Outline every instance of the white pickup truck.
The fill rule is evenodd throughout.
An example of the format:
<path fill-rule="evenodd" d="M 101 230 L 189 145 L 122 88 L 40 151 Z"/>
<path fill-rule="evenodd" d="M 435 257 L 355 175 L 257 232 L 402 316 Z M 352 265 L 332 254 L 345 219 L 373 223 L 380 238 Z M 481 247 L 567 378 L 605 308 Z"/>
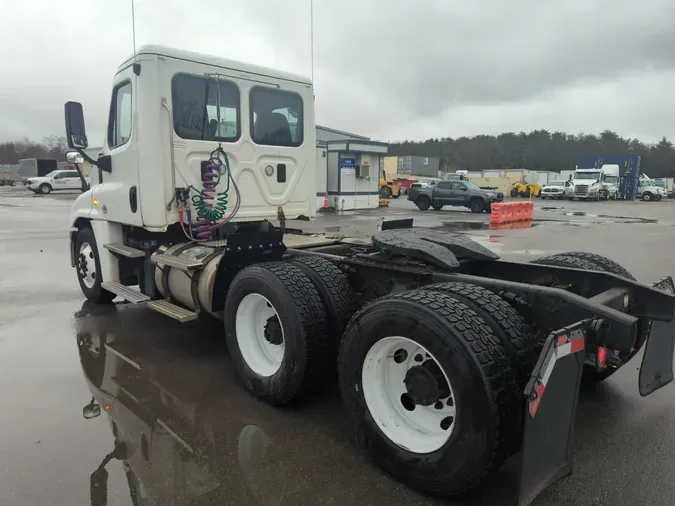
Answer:
<path fill-rule="evenodd" d="M 82 190 L 82 180 L 76 170 L 55 170 L 42 177 L 36 177 L 28 178 L 27 183 L 27 187 L 35 193 L 48 194 L 53 191 L 64 190 Z M 90 184 L 90 178 L 85 178 L 88 187 Z"/>

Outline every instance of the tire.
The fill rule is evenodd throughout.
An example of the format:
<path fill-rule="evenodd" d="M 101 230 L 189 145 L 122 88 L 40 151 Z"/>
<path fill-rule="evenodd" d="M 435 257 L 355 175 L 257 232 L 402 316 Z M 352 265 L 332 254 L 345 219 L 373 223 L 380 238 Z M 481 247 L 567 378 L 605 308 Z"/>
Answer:
<path fill-rule="evenodd" d="M 453 282 L 447 282 L 427 286 L 423 289 L 445 293 L 465 304 L 476 312 L 490 327 L 494 331 L 511 360 L 512 369 L 516 371 L 521 389 L 525 387 L 536 364 L 539 354 L 535 333 L 518 311 L 500 296 L 489 290 L 479 286 L 465 283 Z"/>
<path fill-rule="evenodd" d="M 285 404 L 312 390 L 321 387 L 331 375 L 327 373 L 336 358 L 329 353 L 326 332 L 327 313 L 318 291 L 310 279 L 299 267 L 288 262 L 267 262 L 243 268 L 233 279 L 227 294 L 224 311 L 225 331 L 228 349 L 236 370 L 242 379 L 247 389 L 267 403 L 275 405 Z M 282 343 L 273 343 L 270 339 L 280 339 Z M 262 318 L 265 313 L 269 314 L 265 322 Z M 260 325 L 264 322 L 264 337 Z M 248 328 L 249 336 L 243 334 Z M 270 332 L 271 325 L 277 328 Z"/>
<path fill-rule="evenodd" d="M 569 202 L 570 201 L 574 201 L 574 197 L 568 197 Z"/>
<path fill-rule="evenodd" d="M 542 194 L 540 198 L 543 200 L 544 200 L 547 198 L 543 195 Z"/>
<path fill-rule="evenodd" d="M 327 331 L 329 342 L 330 352 L 335 361 L 332 371 L 337 371 L 337 354 L 341 338 L 345 328 L 356 308 L 354 304 L 355 295 L 345 273 L 332 263 L 324 258 L 308 256 L 299 256 L 292 259 L 291 263 L 304 272 L 311 280 L 318 292 L 327 312 Z"/>
<path fill-rule="evenodd" d="M 485 211 L 485 202 L 480 198 L 473 198 L 469 203 L 469 207 L 472 213 L 481 213 Z"/>
<path fill-rule="evenodd" d="M 101 270 L 100 260 L 96 240 L 92 229 L 87 226 L 79 230 L 75 240 L 76 270 L 79 283 L 82 291 L 86 298 L 93 303 L 100 304 L 110 303 L 115 298 L 115 294 L 109 292 L 101 287 L 101 277 L 99 274 Z"/>
<path fill-rule="evenodd" d="M 443 206 L 444 205 L 434 205 L 432 206 L 435 211 L 439 211 L 442 210 Z"/>
<path fill-rule="evenodd" d="M 374 461 L 399 480 L 414 488 L 433 494 L 456 495 L 472 489 L 516 451 L 521 439 L 520 408 L 523 402 L 509 359 L 498 338 L 486 323 L 474 310 L 446 294 L 429 290 L 415 290 L 381 298 L 369 304 L 354 316 L 347 328 L 340 347 L 339 364 L 340 387 L 346 410 L 356 426 L 359 436 Z M 402 417 L 396 425 L 383 423 L 381 417 L 372 415 L 371 407 L 385 406 L 387 402 L 377 402 L 378 383 L 386 394 L 388 384 L 372 379 L 374 368 L 396 366 L 398 351 L 377 361 L 372 360 L 374 350 L 385 348 L 388 341 L 398 339 L 419 346 L 439 367 L 438 371 L 449 380 L 451 397 L 438 408 L 439 400 L 419 409 L 454 409 L 458 421 L 450 420 L 452 431 L 447 436 L 441 431 L 432 438 L 418 438 L 415 447 L 397 442 L 396 434 L 408 434 Z M 420 358 L 424 361 L 421 353 L 413 352 L 400 367 L 405 367 Z M 411 412 L 404 403 L 401 413 Z M 386 399 L 396 399 L 397 393 L 392 393 Z M 401 393 L 401 404 L 406 393 Z M 418 408 L 413 400 L 413 410 Z"/>
<path fill-rule="evenodd" d="M 426 196 L 422 196 L 417 199 L 417 200 L 416 204 L 419 210 L 424 211 L 428 210 L 431 205 L 431 203 L 430 199 Z"/>
<path fill-rule="evenodd" d="M 39 186 L 39 193 L 43 194 L 47 194 L 51 193 L 52 189 L 52 187 L 48 184 L 44 183 Z"/>
<path fill-rule="evenodd" d="M 385 199 L 389 199 L 391 196 L 391 192 L 389 188 L 385 186 L 384 186 L 380 188 L 379 197 Z"/>
<path fill-rule="evenodd" d="M 611 273 L 624 277 L 631 280 L 635 280 L 635 277 L 626 269 L 616 262 L 606 257 L 592 253 L 584 252 L 570 252 L 544 257 L 531 262 L 536 264 L 575 268 L 585 270 L 593 270 Z M 647 319 L 642 318 L 638 320 L 638 334 L 634 349 L 623 363 L 628 361 L 640 350 L 649 334 L 651 326 L 651 321 Z M 619 369 L 613 368 L 600 371 L 588 365 L 585 365 L 582 379 L 590 383 L 603 381 Z"/>
<path fill-rule="evenodd" d="M 642 194 L 641 199 L 644 201 L 649 201 L 653 200 L 653 196 L 650 192 L 646 192 Z"/>
<path fill-rule="evenodd" d="M 518 190 L 514 188 L 510 191 L 510 197 L 514 198 L 517 197 L 518 197 Z"/>
<path fill-rule="evenodd" d="M 553 265 L 548 261 L 552 260 L 561 262 L 555 265 L 574 267 L 573 265 L 562 265 L 576 262 L 570 258 L 583 260 L 583 266 L 578 268 L 588 268 L 587 262 L 594 265 L 596 268 L 595 270 L 612 273 L 627 278 L 631 280 L 635 280 L 634 276 L 626 269 L 616 262 L 604 256 L 587 252 L 568 252 L 559 254 L 552 255 L 535 260 L 531 263 L 546 265 Z"/>

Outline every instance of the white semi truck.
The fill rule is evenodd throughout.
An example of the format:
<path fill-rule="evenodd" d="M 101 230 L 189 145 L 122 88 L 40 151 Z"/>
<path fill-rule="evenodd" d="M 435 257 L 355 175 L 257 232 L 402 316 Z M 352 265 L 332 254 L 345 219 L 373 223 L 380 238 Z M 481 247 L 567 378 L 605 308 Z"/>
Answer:
<path fill-rule="evenodd" d="M 579 199 L 580 200 L 617 200 L 619 193 L 619 165 L 605 165 L 599 168 L 585 169 L 576 169 L 572 178 L 571 184 L 567 190 L 567 195 L 569 200 Z"/>
<path fill-rule="evenodd" d="M 118 297 L 186 322 L 208 313 L 222 319 L 230 357 L 246 388 L 267 403 L 282 405 L 338 377 L 345 407 L 375 461 L 398 479 L 419 489 L 452 496 L 475 487 L 514 453 L 522 452 L 520 504 L 528 504 L 543 488 L 571 472 L 571 440 L 580 382 L 604 380 L 644 348 L 640 379 L 640 393 L 648 395 L 672 380 L 672 361 L 663 360 L 665 349 L 673 350 L 674 284 L 669 277 L 652 287 L 636 282 L 626 270 L 609 259 L 588 253 L 565 253 L 526 263 L 506 261 L 463 235 L 412 227 L 411 220 L 384 222 L 381 230 L 365 241 L 285 234 L 285 219 L 314 215 L 316 207 L 314 93 L 312 82 L 304 77 L 215 57 L 156 46 L 145 46 L 119 67 L 113 79 L 109 119 L 102 150 L 97 159 L 89 157 L 82 105 L 68 101 L 65 108 L 67 144 L 92 164 L 91 187 L 75 200 L 70 217 L 71 261 L 86 299 L 103 305 Z M 346 142 L 340 149 L 358 165 L 364 142 Z"/>

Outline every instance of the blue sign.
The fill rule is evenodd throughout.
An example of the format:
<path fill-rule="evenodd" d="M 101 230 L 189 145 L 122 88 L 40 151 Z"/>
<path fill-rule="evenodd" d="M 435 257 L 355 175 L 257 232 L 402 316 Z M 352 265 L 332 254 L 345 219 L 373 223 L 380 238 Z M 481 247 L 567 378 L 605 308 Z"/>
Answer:
<path fill-rule="evenodd" d="M 341 158 L 340 161 L 340 169 L 345 170 L 355 170 L 356 168 L 356 159 L 354 158 Z"/>

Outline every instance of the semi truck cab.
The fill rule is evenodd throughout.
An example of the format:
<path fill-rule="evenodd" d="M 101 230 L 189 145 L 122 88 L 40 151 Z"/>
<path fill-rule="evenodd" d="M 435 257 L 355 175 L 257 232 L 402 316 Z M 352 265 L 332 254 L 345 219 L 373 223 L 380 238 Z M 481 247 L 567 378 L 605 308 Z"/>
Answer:
<path fill-rule="evenodd" d="M 571 191 L 569 195 L 569 200 L 580 199 L 584 199 L 600 200 L 604 193 L 603 181 L 604 179 L 604 173 L 602 169 L 577 169 L 573 176 Z"/>

